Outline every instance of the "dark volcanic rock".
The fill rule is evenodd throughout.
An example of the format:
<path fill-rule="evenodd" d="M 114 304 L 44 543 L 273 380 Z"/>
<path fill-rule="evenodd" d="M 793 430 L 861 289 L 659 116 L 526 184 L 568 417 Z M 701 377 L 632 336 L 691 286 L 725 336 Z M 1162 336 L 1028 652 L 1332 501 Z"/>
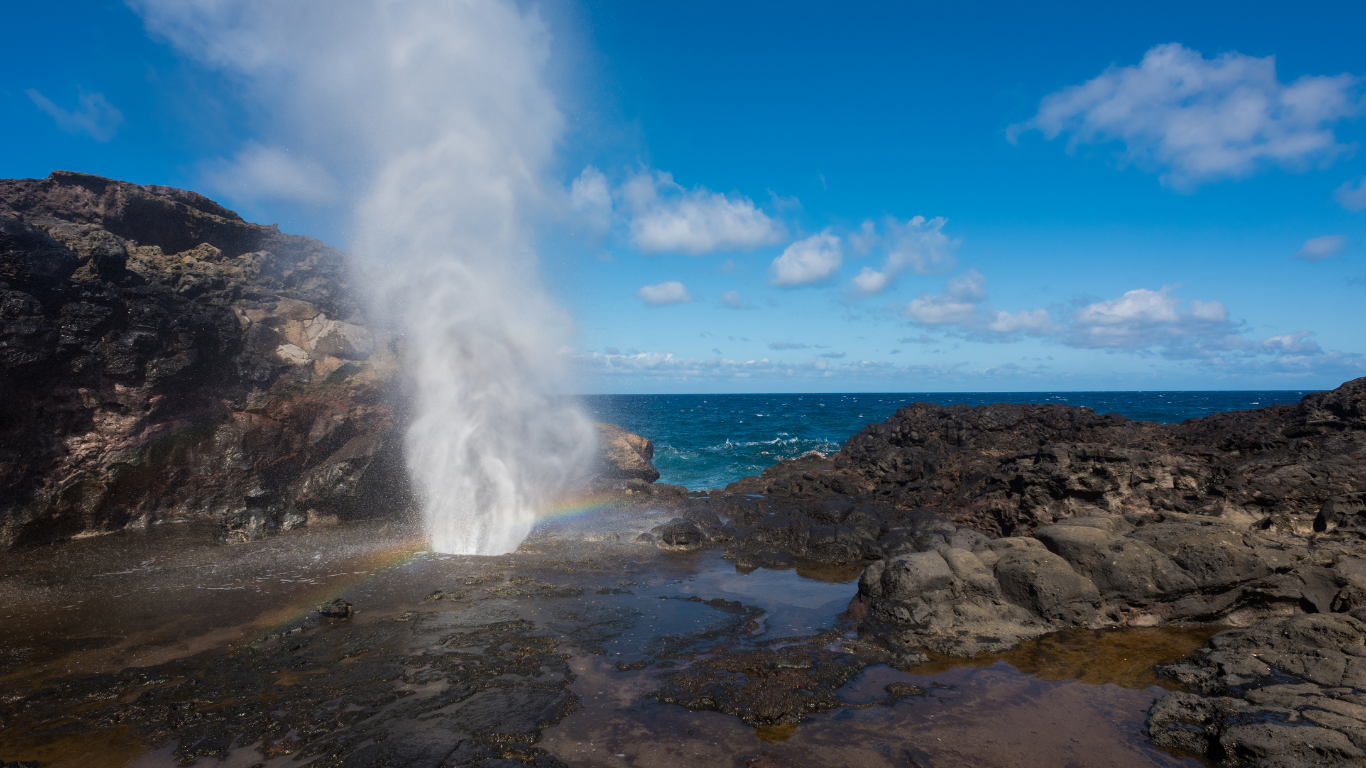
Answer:
<path fill-rule="evenodd" d="M 1366 491 L 1331 497 L 1324 502 L 1314 522 L 1313 527 L 1315 531 L 1340 530 L 1366 533 Z"/>
<path fill-rule="evenodd" d="M 74 733 L 91 733 L 116 728 L 150 745 L 167 745 L 176 761 L 187 766 L 200 757 L 226 758 L 233 749 L 240 753 L 254 748 L 253 761 L 294 758 L 326 765 L 368 766 L 562 766 L 535 743 L 543 730 L 574 710 L 578 699 L 567 689 L 574 676 L 555 638 L 528 621 L 461 621 L 445 613 L 420 613 L 401 620 L 304 628 L 257 644 L 224 652 L 214 651 L 152 667 L 129 668 L 116 673 L 68 675 L 34 691 L 7 690 L 0 716 L 15 736 L 48 730 L 54 722 L 67 722 Z M 269 702 L 268 706 L 223 706 L 224 702 Z M 77 701 L 82 713 L 74 718 L 64 714 Z"/>
<path fill-rule="evenodd" d="M 391 350 L 362 325 L 348 288 L 345 255 L 320 242 L 250 223 L 198 194 L 161 187 L 148 187 L 57 171 L 45 180 L 0 180 L 0 546 L 41 542 L 175 517 L 206 516 L 222 521 L 225 540 L 248 539 L 303 523 L 309 515 L 346 518 L 382 515 L 405 505 L 408 495 L 399 452 L 399 414 L 382 390 L 393 368 Z"/>
<path fill-rule="evenodd" d="M 1355 549 L 1325 547 L 1315 554 L 1285 538 L 1267 535 L 1217 519 L 1186 515 L 1132 513 L 1121 516 L 1077 518 L 1042 528 L 1033 536 L 986 540 L 955 536 L 939 542 L 921 536 L 918 546 L 907 544 L 865 568 L 859 592 L 869 611 L 863 627 L 885 638 L 895 647 L 927 647 L 942 653 L 962 656 L 1008 649 L 1023 639 L 1067 627 L 1148 626 L 1176 622 L 1248 625 L 1267 617 L 1297 613 L 1326 613 L 1366 604 L 1366 563 Z"/>
<path fill-rule="evenodd" d="M 757 476 L 733 483 L 727 490 L 803 499 L 834 495 L 869 495 L 900 509 L 935 507 L 956 522 L 995 534 L 1024 533 L 1066 517 L 1127 512 L 1170 511 L 1253 520 L 1277 514 L 1312 516 L 1327 499 L 1366 487 L 1366 379 L 1357 379 L 1332 391 L 1309 394 L 1299 404 L 1212 415 L 1172 425 L 1133 421 L 1117 414 L 1096 414 L 1089 409 L 1058 405 L 1002 404 L 974 407 L 917 403 L 903 408 L 885 422 L 868 426 L 831 458 L 809 457 L 781 462 Z"/>
<path fill-rule="evenodd" d="M 1163 673 L 1183 683 L 1189 690 L 1167 693 L 1148 712 L 1147 727 L 1154 743 L 1201 756 L 1225 766 L 1287 766 L 1360 765 L 1366 762 L 1366 695 L 1366 624 L 1354 616 L 1335 614 L 1268 619 L 1248 629 L 1232 630 L 1216 635 L 1190 659 L 1162 668 Z"/>
<path fill-rule="evenodd" d="M 391 515 L 409 509 L 411 498 L 402 457 L 403 409 L 391 393 L 401 349 L 365 324 L 350 288 L 346 255 L 321 242 L 250 222 L 197 193 L 59 171 L 44 179 L 0 180 L 0 549 L 192 516 L 215 520 L 222 541 L 246 541 L 308 523 Z M 645 487 L 656 478 L 649 441 L 610 425 L 601 425 L 608 454 L 599 464 L 604 484 L 627 481 Z"/>

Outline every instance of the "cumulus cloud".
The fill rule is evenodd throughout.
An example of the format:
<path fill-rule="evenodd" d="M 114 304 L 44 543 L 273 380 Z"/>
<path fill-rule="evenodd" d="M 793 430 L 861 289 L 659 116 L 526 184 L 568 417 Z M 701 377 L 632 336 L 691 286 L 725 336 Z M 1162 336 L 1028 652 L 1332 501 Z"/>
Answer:
<path fill-rule="evenodd" d="M 1091 303 L 1077 310 L 1060 334 L 1060 339 L 1067 345 L 1082 348 L 1138 351 L 1158 348 L 1168 357 L 1206 357 L 1230 350 L 1247 347 L 1247 343 L 1230 320 L 1225 306 L 1219 301 L 1183 300 L 1173 294 L 1170 285 L 1159 290 L 1139 289 L 1128 291 L 1118 298 Z"/>
<path fill-rule="evenodd" d="M 1343 183 L 1335 190 L 1334 197 L 1345 209 L 1355 212 L 1366 210 L 1366 176 L 1361 176 Z"/>
<path fill-rule="evenodd" d="M 921 215 L 904 222 L 892 217 L 884 219 L 880 228 L 869 221 L 864 222 L 860 231 L 849 239 L 856 251 L 867 253 L 879 247 L 887 251 L 881 270 L 866 266 L 851 281 L 850 291 L 855 295 L 864 297 L 878 294 L 892 286 L 901 274 L 908 271 L 918 274 L 937 274 L 950 270 L 955 262 L 953 254 L 959 242 L 948 237 L 942 230 L 948 221 L 942 217 L 927 219 Z"/>
<path fill-rule="evenodd" d="M 78 92 L 79 107 L 73 111 L 66 110 L 56 104 L 35 89 L 30 88 L 24 92 L 38 108 L 54 119 L 60 129 L 68 133 L 85 133 L 97 142 L 106 142 L 111 140 L 124 120 L 122 113 L 100 93 Z"/>
<path fill-rule="evenodd" d="M 688 303 L 694 300 L 692 296 L 681 282 L 675 281 L 668 281 L 659 284 L 644 286 L 637 291 L 635 295 L 644 301 L 647 305 L 656 306 Z"/>
<path fill-rule="evenodd" d="M 994 309 L 987 304 L 986 277 L 974 269 L 949 280 L 939 294 L 925 294 L 901 307 L 900 314 L 917 325 L 933 328 L 976 341 L 1009 342 L 1024 336 L 1048 339 L 1070 347 L 1146 353 L 1156 352 L 1173 359 L 1214 359 L 1230 353 L 1253 354 L 1272 351 L 1272 345 L 1254 343 L 1243 336 L 1219 301 L 1186 300 L 1175 295 L 1170 285 L 1159 290 L 1135 289 L 1113 299 L 1090 302 L 1070 313 L 1056 318 L 1046 309 L 1027 309 L 1014 312 Z M 900 339 L 904 343 L 933 340 L 925 335 Z"/>
<path fill-rule="evenodd" d="M 790 244 L 772 263 L 769 270 L 770 282 L 779 287 L 789 288 L 813 285 L 828 282 L 837 274 L 842 262 L 841 240 L 827 231 Z"/>
<path fill-rule="evenodd" d="M 1323 351 L 1307 331 L 1277 335 L 1261 340 L 1249 339 L 1221 302 L 1180 298 L 1169 285 L 1158 290 L 1134 289 L 1115 298 L 1089 302 L 1069 313 L 1039 309 L 1011 312 L 996 310 L 986 305 L 985 278 L 974 269 L 947 282 L 941 294 L 924 295 L 902 307 L 901 314 L 914 323 L 975 341 L 1006 342 L 1029 336 L 1076 348 L 1159 355 L 1171 359 L 1186 359 L 1236 372 L 1317 372 L 1338 375 L 1366 369 L 1366 358 L 1348 353 Z M 928 343 L 934 340 L 925 335 L 900 338 L 901 343 Z"/>
<path fill-rule="evenodd" d="M 338 194 L 337 182 L 320 163 L 310 159 L 296 157 L 286 150 L 252 143 L 246 146 L 229 160 L 223 159 L 207 164 L 200 169 L 206 186 L 234 200 L 281 200 L 302 203 L 324 203 L 334 200 Z"/>
<path fill-rule="evenodd" d="M 1043 336 L 1055 331 L 1055 327 L 1047 311 L 1042 309 L 1011 312 L 996 310 L 983 304 L 987 298 L 985 277 L 976 269 L 971 269 L 965 273 L 946 282 L 943 291 L 938 294 L 924 294 L 902 307 L 899 314 L 922 326 L 940 327 L 981 340 L 1002 341 L 1013 339 L 1020 335 Z M 910 337 L 900 339 L 904 343 L 928 343 L 933 340 L 925 334 L 918 338 Z"/>
<path fill-rule="evenodd" d="M 1069 151 L 1082 144 L 1101 144 L 1113 141 L 1123 144 L 1122 161 L 1160 172 L 1163 184 L 1188 192 L 1206 182 L 1246 177 L 1269 165 L 1298 170 L 1315 163 L 1328 163 L 1352 147 L 1337 142 L 1331 125 L 1360 111 L 1359 79 L 1349 74 L 1333 76 L 1306 76 L 1286 85 L 1276 75 L 1274 57 L 1259 58 L 1231 52 L 1209 59 L 1179 44 L 1171 43 L 1150 48 L 1137 66 L 1111 67 L 1094 79 L 1044 97 L 1034 118 L 1010 128 L 1008 138 L 1014 141 L 1022 131 L 1037 130 L 1050 140 L 1067 133 Z"/>
<path fill-rule="evenodd" d="M 647 171 L 632 176 L 621 186 L 619 193 L 629 220 L 628 228 L 632 244 L 642 251 L 651 253 L 670 252 L 699 255 L 720 251 L 750 250 L 779 242 L 786 232 L 780 222 L 770 217 L 747 197 L 726 195 L 700 187 L 689 190 L 676 183 L 669 172 Z"/>
<path fill-rule="evenodd" d="M 1328 235 L 1306 240 L 1301 249 L 1294 254 L 1295 258 L 1301 259 L 1312 263 L 1324 260 L 1338 254 L 1346 247 L 1347 241 L 1346 237 L 1342 235 Z"/>

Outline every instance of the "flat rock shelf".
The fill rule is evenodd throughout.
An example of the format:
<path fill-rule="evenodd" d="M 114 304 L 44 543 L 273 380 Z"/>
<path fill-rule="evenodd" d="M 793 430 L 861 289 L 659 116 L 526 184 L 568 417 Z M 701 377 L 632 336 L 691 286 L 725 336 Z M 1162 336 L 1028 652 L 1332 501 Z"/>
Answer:
<path fill-rule="evenodd" d="M 4 612 L 0 628 L 0 762 L 49 766 L 460 765 L 827 765 L 1197 765 L 1147 744 L 1141 712 L 1166 690 L 1152 665 L 1180 660 L 1207 639 L 1213 629 L 1076 630 L 1045 636 L 1004 654 L 908 661 L 861 637 L 848 607 L 858 599 L 858 569 L 740 567 L 716 550 L 675 551 L 628 541 L 542 540 L 502 558 L 433 555 L 401 527 L 370 521 L 291 533 L 225 548 L 190 524 L 124 532 L 9 554 L 0 583 Z M 603 509 L 600 529 L 638 527 L 639 510 Z M 354 609 L 348 618 L 324 617 L 318 609 L 340 599 Z"/>

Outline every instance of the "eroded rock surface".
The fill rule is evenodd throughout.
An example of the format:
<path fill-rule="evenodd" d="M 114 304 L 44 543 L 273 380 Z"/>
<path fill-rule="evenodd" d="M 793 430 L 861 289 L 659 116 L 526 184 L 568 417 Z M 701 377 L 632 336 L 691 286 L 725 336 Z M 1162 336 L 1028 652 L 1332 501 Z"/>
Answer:
<path fill-rule="evenodd" d="M 735 482 L 727 490 L 799 499 L 836 495 L 870 496 L 901 509 L 934 507 L 956 522 L 996 534 L 1024 533 L 1064 518 L 1086 515 L 1162 511 L 1221 516 L 1250 521 L 1278 514 L 1313 516 L 1328 498 L 1361 491 L 1366 484 L 1366 379 L 1357 379 L 1334 390 L 1308 395 L 1298 404 L 1211 415 L 1171 425 L 1134 421 L 1117 414 L 1095 414 L 1091 409 L 1052 404 L 999 404 L 975 407 L 917 403 L 903 408 L 883 423 L 869 425 L 830 458 L 808 457 L 781 462 L 758 476 Z"/>
<path fill-rule="evenodd" d="M 408 510 L 412 501 L 402 457 L 404 409 L 392 393 L 402 349 L 368 324 L 351 289 L 345 254 L 319 241 L 249 222 L 200 194 L 166 187 L 139 185 L 59 170 L 45 179 L 0 180 L 0 549 L 194 516 L 218 521 L 223 541 L 244 541 L 305 524 L 390 515 Z M 596 486 L 647 488 L 655 478 L 650 441 L 611 425 L 600 425 L 605 450 Z"/>
<path fill-rule="evenodd" d="M 1264 621 L 1253 627 L 1218 633 L 1189 660 L 1163 667 L 1161 671 L 1185 685 L 1188 690 L 1168 693 L 1153 705 L 1146 720 L 1150 735 L 1155 744 L 1205 757 L 1223 766 L 1293 767 L 1366 764 L 1366 624 L 1359 610 L 1350 615 L 1341 614 L 1283 617 Z"/>
<path fill-rule="evenodd" d="M 36 543 L 177 517 L 206 516 L 223 521 L 225 539 L 249 538 L 302 524 L 309 518 L 343 519 L 387 514 L 407 502 L 407 489 L 399 451 L 398 412 L 381 387 L 392 376 L 392 351 L 363 325 L 349 287 L 344 255 L 321 242 L 246 221 L 201 195 L 172 188 L 136 185 L 82 174 L 55 172 L 47 179 L 0 180 L 0 421 L 0 545 Z"/>
<path fill-rule="evenodd" d="M 980 542 L 952 538 L 936 547 L 926 541 L 918 551 L 895 555 L 867 566 L 859 591 L 870 610 L 867 627 L 902 645 L 926 647 L 956 656 L 1003 650 L 1030 636 L 1070 627 L 1149 626 L 1172 623 L 1214 623 L 1246 626 L 1267 617 L 1296 613 L 1326 613 L 1357 602 L 1360 589 L 1354 568 L 1364 562 L 1340 549 L 1326 548 L 1314 553 L 1282 537 L 1271 537 L 1219 520 L 1179 514 L 1133 514 L 1118 516 L 1073 519 L 1040 529 L 1033 537 L 1010 537 Z"/>

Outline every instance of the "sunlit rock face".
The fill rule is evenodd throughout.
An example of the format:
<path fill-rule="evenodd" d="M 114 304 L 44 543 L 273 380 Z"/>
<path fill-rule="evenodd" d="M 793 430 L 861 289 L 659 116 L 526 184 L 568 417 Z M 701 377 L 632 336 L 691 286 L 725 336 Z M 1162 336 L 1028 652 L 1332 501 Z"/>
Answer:
<path fill-rule="evenodd" d="M 314 519 L 384 515 L 407 504 L 398 411 L 384 393 L 394 367 L 392 346 L 367 328 L 349 289 L 345 255 L 321 242 L 250 222 L 197 193 L 58 171 L 47 179 L 0 180 L 0 441 L 0 545 L 33 543 L 186 516 L 207 516 L 221 521 L 227 538 L 249 538 Z"/>

